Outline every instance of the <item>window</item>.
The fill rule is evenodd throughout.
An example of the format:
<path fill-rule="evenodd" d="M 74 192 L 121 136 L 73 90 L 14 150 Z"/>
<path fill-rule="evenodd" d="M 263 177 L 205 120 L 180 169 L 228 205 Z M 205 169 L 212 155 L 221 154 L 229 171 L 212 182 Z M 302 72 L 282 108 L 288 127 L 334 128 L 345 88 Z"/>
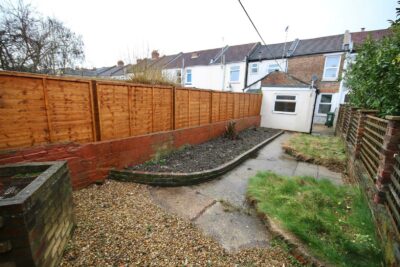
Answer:
<path fill-rule="evenodd" d="M 252 63 L 251 66 L 251 72 L 249 73 L 253 74 L 257 74 L 258 72 L 258 63 Z"/>
<path fill-rule="evenodd" d="M 323 80 L 333 81 L 337 80 L 338 76 L 340 63 L 341 55 L 329 55 L 331 56 L 326 56 L 325 61 L 324 71 L 323 76 Z"/>
<path fill-rule="evenodd" d="M 177 83 L 181 83 L 181 70 L 176 70 L 176 81 Z"/>
<path fill-rule="evenodd" d="M 332 95 L 330 94 L 321 94 L 320 96 L 320 100 L 318 108 L 318 113 L 321 114 L 326 114 L 329 112 L 330 112 L 332 104 Z"/>
<path fill-rule="evenodd" d="M 187 69 L 186 72 L 186 79 L 185 83 L 187 84 L 191 84 L 192 82 L 192 73 L 191 69 Z"/>
<path fill-rule="evenodd" d="M 274 110 L 275 112 L 279 112 L 294 113 L 296 109 L 296 96 L 290 95 L 276 95 Z"/>
<path fill-rule="evenodd" d="M 240 66 L 232 66 L 230 69 L 230 82 L 239 82 Z"/>
<path fill-rule="evenodd" d="M 268 67 L 267 73 L 270 73 L 276 70 L 279 70 L 279 65 L 277 64 L 269 64 Z"/>

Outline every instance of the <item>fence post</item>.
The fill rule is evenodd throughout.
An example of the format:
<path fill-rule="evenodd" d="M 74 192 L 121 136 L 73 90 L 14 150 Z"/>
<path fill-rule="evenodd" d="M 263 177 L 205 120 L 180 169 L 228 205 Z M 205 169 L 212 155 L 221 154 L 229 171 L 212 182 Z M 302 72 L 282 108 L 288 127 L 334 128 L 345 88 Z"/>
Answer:
<path fill-rule="evenodd" d="M 337 136 L 340 131 L 340 126 L 342 121 L 343 115 L 343 111 L 344 107 L 342 106 L 345 104 L 340 104 L 338 112 L 337 119 L 335 127 L 335 136 Z"/>
<path fill-rule="evenodd" d="M 391 172 L 393 171 L 393 166 L 395 162 L 394 155 L 400 151 L 398 145 L 400 141 L 400 116 L 386 116 L 385 119 L 388 120 L 388 125 L 387 127 L 381 152 L 376 183 L 376 187 L 378 188 L 378 192 L 375 198 L 375 202 L 382 203 L 383 201 L 386 189 L 386 186 L 390 181 Z"/>
<path fill-rule="evenodd" d="M 354 152 L 353 150 L 354 156 L 355 158 L 359 158 L 359 154 L 361 149 L 362 138 L 364 133 L 365 127 L 365 122 L 367 118 L 367 115 L 373 115 L 377 114 L 377 111 L 375 110 L 364 110 L 362 109 L 357 111 L 359 114 L 359 119 L 356 131 L 356 138 L 354 146 Z"/>
<path fill-rule="evenodd" d="M 175 130 L 176 128 L 176 88 L 177 87 L 173 86 L 172 93 L 172 108 L 171 112 L 172 118 L 172 129 Z"/>
<path fill-rule="evenodd" d="M 354 115 L 355 111 L 356 113 L 356 108 L 350 107 L 348 122 L 347 128 L 345 130 L 344 137 L 344 141 L 347 142 L 348 142 L 349 138 L 350 131 L 352 122 Z"/>

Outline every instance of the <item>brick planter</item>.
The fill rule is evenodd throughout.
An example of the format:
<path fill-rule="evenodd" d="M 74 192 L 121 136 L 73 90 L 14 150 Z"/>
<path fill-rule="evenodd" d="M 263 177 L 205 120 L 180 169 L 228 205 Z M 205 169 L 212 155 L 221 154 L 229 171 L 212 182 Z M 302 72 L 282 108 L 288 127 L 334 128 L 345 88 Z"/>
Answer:
<path fill-rule="evenodd" d="M 14 188 L 13 183 L 18 179 L 21 190 L 14 195 L 6 198 L 4 192 L 0 201 L 0 266 L 55 266 L 59 263 L 65 246 L 70 236 L 74 224 L 73 215 L 72 192 L 67 164 L 63 161 L 56 162 L 30 163 L 7 165 L 0 166 L 0 184 L 11 184 L 10 188 Z M 26 185 L 20 181 L 29 176 L 38 176 L 32 180 L 28 180 Z"/>

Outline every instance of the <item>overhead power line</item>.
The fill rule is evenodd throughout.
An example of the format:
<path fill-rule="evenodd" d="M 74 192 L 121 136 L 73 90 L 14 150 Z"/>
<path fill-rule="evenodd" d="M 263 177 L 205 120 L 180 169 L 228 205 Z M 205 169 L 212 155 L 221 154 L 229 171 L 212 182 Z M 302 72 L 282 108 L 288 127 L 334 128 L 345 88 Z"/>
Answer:
<path fill-rule="evenodd" d="M 255 30 L 260 38 L 262 42 L 267 49 L 271 55 L 273 59 L 277 64 L 280 70 L 283 71 L 281 66 L 267 44 L 266 43 L 264 39 L 257 28 L 255 24 L 251 18 L 249 14 L 242 3 L 241 4 L 241 0 L 238 0 L 238 1 L 242 8 L 252 25 Z"/>

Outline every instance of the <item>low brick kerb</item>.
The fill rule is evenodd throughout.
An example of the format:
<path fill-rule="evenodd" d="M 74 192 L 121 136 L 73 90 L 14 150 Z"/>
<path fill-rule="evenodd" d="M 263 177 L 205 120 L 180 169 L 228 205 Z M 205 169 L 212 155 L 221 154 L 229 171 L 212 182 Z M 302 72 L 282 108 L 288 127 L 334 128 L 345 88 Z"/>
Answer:
<path fill-rule="evenodd" d="M 210 180 L 219 176 L 229 171 L 251 156 L 251 155 L 283 133 L 283 131 L 281 131 L 276 134 L 243 153 L 234 159 L 218 167 L 204 171 L 188 173 L 170 173 L 150 172 L 127 170 L 111 170 L 108 178 L 116 180 L 139 183 L 157 186 L 180 186 L 196 184 Z"/>

